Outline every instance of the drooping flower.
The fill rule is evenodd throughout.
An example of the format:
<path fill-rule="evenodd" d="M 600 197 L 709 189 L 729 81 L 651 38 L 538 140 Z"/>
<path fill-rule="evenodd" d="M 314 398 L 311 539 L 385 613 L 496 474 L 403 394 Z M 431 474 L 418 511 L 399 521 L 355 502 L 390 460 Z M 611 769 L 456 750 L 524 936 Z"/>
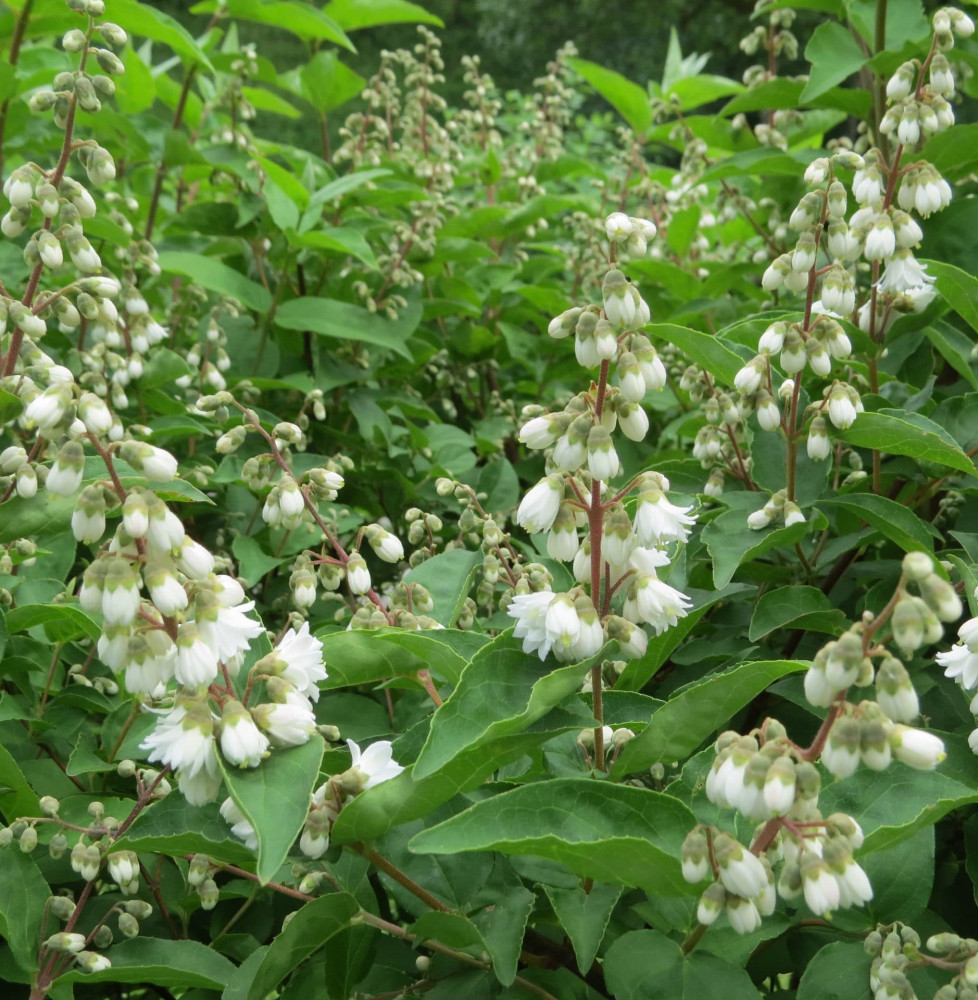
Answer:
<path fill-rule="evenodd" d="M 403 766 L 394 761 L 392 755 L 392 745 L 390 741 L 379 741 L 372 744 L 362 752 L 356 743 L 348 739 L 347 744 L 351 753 L 351 771 L 355 771 L 362 782 L 361 789 L 366 790 L 395 777 L 403 771 Z"/>
<path fill-rule="evenodd" d="M 276 646 L 273 652 L 262 658 L 256 665 L 258 671 L 282 677 L 294 686 L 299 693 L 316 702 L 319 697 L 318 682 L 327 679 L 327 674 L 322 661 L 322 642 L 310 634 L 308 622 L 304 622 L 298 631 L 290 628 Z"/>

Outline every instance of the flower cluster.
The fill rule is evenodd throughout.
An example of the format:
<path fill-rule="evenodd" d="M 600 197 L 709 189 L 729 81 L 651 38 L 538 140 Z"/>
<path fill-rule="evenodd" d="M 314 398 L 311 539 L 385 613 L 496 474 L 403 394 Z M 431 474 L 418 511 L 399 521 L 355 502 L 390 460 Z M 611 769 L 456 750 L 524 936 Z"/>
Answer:
<path fill-rule="evenodd" d="M 223 783 L 217 757 L 218 747 L 226 763 L 238 767 L 257 767 L 271 748 L 304 744 L 318 727 L 312 705 L 319 697 L 317 683 L 328 676 L 322 664 L 322 643 L 310 634 L 307 622 L 297 630 L 290 628 L 271 653 L 257 661 L 251 671 L 251 679 L 264 679 L 268 700 L 246 707 L 229 688 L 209 687 L 217 675 L 219 664 L 229 673 L 239 667 L 241 648 L 231 649 L 237 635 L 250 641 L 253 624 L 236 609 L 221 623 L 219 615 L 200 624 L 191 621 L 179 625 L 177 641 L 164 657 L 153 658 L 171 668 L 180 686 L 172 708 L 165 711 L 141 747 L 149 752 L 149 761 L 167 765 L 176 773 L 180 789 L 191 804 L 199 805 L 215 800 Z M 220 716 L 212 708 L 212 699 L 219 701 Z"/>
<path fill-rule="evenodd" d="M 722 734 L 716 744 L 717 755 L 706 780 L 706 795 L 718 805 L 737 808 L 750 820 L 776 824 L 774 837 L 757 836 L 761 849 L 749 851 L 730 835 L 713 828 L 696 828 L 688 835 L 683 848 L 683 873 L 692 884 L 712 875 L 716 881 L 703 893 L 698 910 L 698 921 L 709 925 L 724 911 L 737 933 L 748 933 L 759 926 L 762 917 L 774 912 L 776 894 L 788 902 L 802 896 L 811 911 L 820 916 L 841 907 L 860 906 L 873 897 L 865 871 L 853 860 L 853 852 L 862 845 L 862 833 L 854 819 L 839 812 L 823 818 L 817 806 L 821 783 L 818 770 L 788 741 L 780 724 L 770 719 L 765 723 L 763 740 L 730 732 Z M 780 864 L 780 874 L 775 879 L 775 866 Z"/>
<path fill-rule="evenodd" d="M 551 650 L 560 661 L 576 661 L 595 654 L 607 638 L 616 638 L 629 658 L 643 655 L 648 641 L 642 625 L 650 624 L 658 635 L 687 614 L 691 601 L 660 578 L 660 570 L 670 562 L 666 546 L 685 542 L 695 521 L 690 510 L 668 500 L 669 481 L 658 472 L 641 473 L 622 491 L 605 499 L 607 483 L 622 471 L 612 436 L 617 427 L 631 440 L 642 441 L 649 430 L 649 418 L 641 404 L 648 391 L 663 388 L 666 371 L 649 339 L 635 328 L 649 323 L 650 309 L 634 286 L 616 266 L 608 269 L 602 285 L 603 305 L 569 309 L 549 323 L 550 336 L 559 340 L 574 334 L 576 359 L 586 369 L 599 368 L 599 383 L 574 397 L 560 412 L 548 413 L 537 407 L 528 408 L 518 437 L 529 449 L 545 451 L 550 472 L 525 494 L 515 519 L 531 533 L 547 533 L 547 551 L 553 558 L 571 563 L 579 586 L 568 592 L 555 594 L 547 587 L 514 594 L 506 613 L 517 621 L 515 635 L 523 640 L 524 649 L 544 659 Z M 657 229 L 652 222 L 616 212 L 604 223 L 613 262 L 620 251 L 636 258 L 644 254 Z M 620 589 L 626 596 L 620 615 L 611 613 L 611 598 Z M 632 490 L 638 493 L 632 516 L 622 502 Z M 618 386 L 608 383 L 614 365 Z M 599 593 L 601 581 L 607 581 L 604 596 Z"/>

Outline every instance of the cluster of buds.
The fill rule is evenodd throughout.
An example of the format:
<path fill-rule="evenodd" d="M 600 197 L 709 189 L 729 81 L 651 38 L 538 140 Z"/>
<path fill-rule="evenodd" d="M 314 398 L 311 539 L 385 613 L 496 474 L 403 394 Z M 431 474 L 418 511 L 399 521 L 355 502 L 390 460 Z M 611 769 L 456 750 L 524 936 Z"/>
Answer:
<path fill-rule="evenodd" d="M 869 984 L 876 1000 L 916 1000 L 917 995 L 907 975 L 912 969 L 923 967 L 953 973 L 953 977 L 933 994 L 934 1000 L 976 1000 L 978 996 L 978 941 L 972 938 L 963 938 L 950 931 L 938 933 L 928 938 L 926 948 L 930 955 L 922 951 L 920 935 L 909 925 L 896 923 L 891 925 L 881 925 L 864 938 L 864 950 L 873 959 L 870 969 Z"/>
<path fill-rule="evenodd" d="M 734 929 L 743 934 L 755 930 L 763 917 L 774 911 L 776 894 L 789 901 L 802 895 L 811 911 L 820 916 L 842 907 L 861 906 L 873 896 L 865 871 L 853 860 L 853 852 L 862 845 L 862 832 L 853 818 L 839 812 L 824 818 L 817 807 L 821 784 L 818 770 L 788 738 L 779 722 L 768 718 L 758 736 L 725 732 L 717 739 L 715 759 L 706 780 L 706 795 L 718 805 L 735 808 L 751 821 L 777 824 L 773 836 L 757 835 L 762 848 L 752 853 L 729 834 L 712 828 L 696 828 L 688 835 L 682 851 L 684 877 L 693 884 L 710 877 L 716 880 L 702 895 L 697 915 L 701 923 L 710 924 L 725 910 Z M 774 866 L 784 861 L 776 880 Z"/>
<path fill-rule="evenodd" d="M 902 587 L 892 618 L 893 641 L 905 655 L 910 655 L 923 646 L 940 642 L 944 635 L 943 623 L 953 623 L 961 617 L 963 610 L 961 601 L 952 584 L 937 571 L 932 557 L 923 552 L 913 552 L 904 557 Z M 909 593 L 905 585 L 913 583 L 918 590 L 919 596 Z"/>
<path fill-rule="evenodd" d="M 844 778 L 855 772 L 861 762 L 873 770 L 885 770 L 894 758 L 916 769 L 932 770 L 945 759 L 944 744 L 938 737 L 926 731 L 895 723 L 875 701 L 864 701 L 857 705 L 846 705 L 831 727 L 821 757 L 823 765 L 837 778 Z M 915 692 L 911 700 L 916 701 Z"/>
<path fill-rule="evenodd" d="M 946 130 L 954 123 L 953 109 L 948 99 L 954 97 L 955 83 L 950 63 L 944 53 L 954 47 L 954 36 L 966 38 L 974 34 L 974 23 L 970 17 L 955 8 L 942 8 L 933 14 L 934 46 L 924 67 L 916 60 L 903 63 L 889 79 L 886 89 L 888 108 L 880 124 L 881 132 L 897 140 L 901 145 L 914 147 L 927 138 Z"/>
<path fill-rule="evenodd" d="M 752 512 L 747 519 L 748 526 L 754 530 L 761 530 L 782 520 L 785 528 L 806 521 L 804 514 L 795 502 L 787 498 L 787 491 L 783 489 L 774 493 L 759 510 Z"/>

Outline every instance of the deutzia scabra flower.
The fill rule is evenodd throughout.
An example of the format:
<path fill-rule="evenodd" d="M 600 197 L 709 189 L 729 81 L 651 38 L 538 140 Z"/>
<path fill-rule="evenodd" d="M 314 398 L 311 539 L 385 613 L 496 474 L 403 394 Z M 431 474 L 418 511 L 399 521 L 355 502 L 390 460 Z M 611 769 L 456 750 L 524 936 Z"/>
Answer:
<path fill-rule="evenodd" d="M 404 768 L 392 758 L 392 744 L 388 741 L 379 741 L 372 744 L 364 751 L 354 742 L 348 738 L 347 742 L 351 755 L 351 767 L 343 776 L 345 786 L 355 785 L 360 790 L 366 790 L 397 776 Z"/>
<path fill-rule="evenodd" d="M 308 622 L 303 622 L 298 631 L 290 627 L 271 653 L 259 660 L 255 668 L 257 672 L 281 677 L 293 685 L 298 692 L 313 701 L 317 701 L 319 697 L 318 682 L 326 679 L 327 674 L 322 661 L 322 642 L 310 634 Z"/>

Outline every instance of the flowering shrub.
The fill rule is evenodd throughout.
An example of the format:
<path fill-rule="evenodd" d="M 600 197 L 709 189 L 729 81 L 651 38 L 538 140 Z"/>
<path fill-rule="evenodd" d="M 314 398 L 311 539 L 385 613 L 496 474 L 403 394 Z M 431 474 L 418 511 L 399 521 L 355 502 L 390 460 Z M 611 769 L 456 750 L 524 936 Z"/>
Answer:
<path fill-rule="evenodd" d="M 791 8 L 761 0 L 742 52 L 762 58 L 739 81 L 711 75 L 673 40 L 660 80 L 636 83 L 564 46 L 527 95 L 500 93 L 475 56 L 445 67 L 433 15 L 400 0 L 199 4 L 213 19 L 199 38 L 151 5 L 128 0 L 17 0 L 2 16 L 8 74 L 0 96 L 0 756 L 0 979 L 19 996 L 330 997 L 681 998 L 975 997 L 978 979 L 973 888 L 978 739 L 978 507 L 978 278 L 970 248 L 978 127 L 972 124 L 974 22 L 955 7 L 818 0 L 825 19 L 808 40 L 795 38 Z M 356 31 L 401 22 L 404 41 L 364 80 L 342 62 Z M 290 31 L 308 50 L 302 65 L 280 68 L 238 38 L 239 21 Z M 315 124 L 317 151 L 282 142 L 275 115 Z M 452 73 L 466 85 L 461 108 L 440 93 Z M 597 94 L 614 109 L 584 116 Z"/>

